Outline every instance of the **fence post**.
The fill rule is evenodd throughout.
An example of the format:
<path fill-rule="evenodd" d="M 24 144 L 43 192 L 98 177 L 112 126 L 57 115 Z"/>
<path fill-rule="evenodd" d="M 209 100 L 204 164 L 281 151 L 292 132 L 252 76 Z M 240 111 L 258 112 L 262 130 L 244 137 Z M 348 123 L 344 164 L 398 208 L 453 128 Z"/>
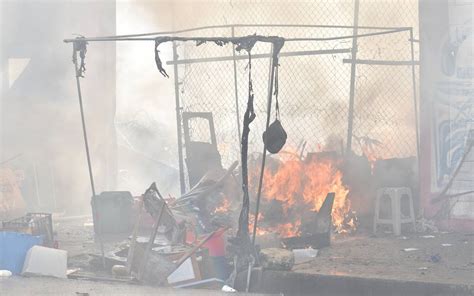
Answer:
<path fill-rule="evenodd" d="M 181 126 L 182 122 L 181 117 L 181 111 L 179 95 L 179 87 L 178 70 L 178 66 L 176 62 L 178 59 L 176 42 L 173 41 L 173 46 L 172 44 L 173 52 L 173 61 L 174 75 L 175 97 L 176 118 L 177 134 L 178 156 L 179 168 L 180 186 L 181 194 L 185 193 L 186 188 L 184 176 L 183 149 L 182 138 L 182 128 Z"/>
<path fill-rule="evenodd" d="M 95 223 L 97 223 L 97 227 L 98 231 L 96 231 L 99 241 L 101 253 L 103 267 L 105 268 L 106 264 L 105 260 L 104 245 L 102 234 L 102 217 L 97 216 L 96 203 L 96 195 L 95 186 L 92 169 L 89 146 L 83 104 L 82 94 L 80 82 L 80 78 L 81 76 L 79 70 L 76 45 L 78 41 L 73 44 L 73 60 L 74 66 L 78 98 L 82 126 L 83 136 L 85 147 L 86 157 L 88 168 L 90 182 L 92 194 L 91 200 L 94 228 L 95 230 Z M 36 167 L 35 169 L 35 176 L 36 174 Z"/>
<path fill-rule="evenodd" d="M 235 45 L 232 44 L 233 63 L 234 79 L 235 102 L 236 114 L 237 127 L 238 137 L 238 141 L 240 144 L 241 136 L 240 117 L 239 106 L 238 87 L 237 72 L 236 53 L 235 49 Z M 235 28 L 233 25 L 231 28 L 231 36 L 235 38 Z M 241 155 L 241 145 L 239 145 L 239 152 Z"/>
<path fill-rule="evenodd" d="M 417 159 L 419 162 L 420 150 L 419 136 L 418 107 L 417 93 L 416 82 L 415 62 L 414 53 L 414 45 L 413 28 L 410 28 L 410 34 L 411 56 L 411 67 L 412 73 L 413 95 L 414 105 L 415 121 L 416 135 L 417 155 Z"/>
<path fill-rule="evenodd" d="M 356 63 L 357 47 L 357 40 L 358 28 L 359 6 L 359 0 L 355 0 L 354 5 L 354 22 L 353 33 L 354 37 L 352 38 L 351 61 L 351 67 L 350 90 L 350 97 L 348 115 L 348 132 L 347 137 L 346 156 L 352 149 L 353 125 L 354 108 L 355 86 Z"/>

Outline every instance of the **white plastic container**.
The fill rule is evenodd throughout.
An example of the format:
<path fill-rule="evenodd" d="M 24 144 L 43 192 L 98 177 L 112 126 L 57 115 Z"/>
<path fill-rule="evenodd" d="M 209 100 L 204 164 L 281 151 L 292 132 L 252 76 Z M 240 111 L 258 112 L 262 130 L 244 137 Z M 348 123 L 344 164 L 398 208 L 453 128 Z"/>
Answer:
<path fill-rule="evenodd" d="M 8 270 L 0 270 L 0 278 L 3 277 L 10 277 L 12 276 L 12 272 Z"/>
<path fill-rule="evenodd" d="M 293 252 L 295 260 L 295 264 L 299 264 L 307 262 L 314 260 L 314 258 L 316 258 L 318 254 L 318 250 L 316 249 L 310 248 L 307 248 L 303 249 L 293 249 Z"/>
<path fill-rule="evenodd" d="M 23 268 L 22 275 L 29 275 L 50 276 L 60 278 L 67 278 L 67 251 L 50 248 L 39 246 L 33 246 L 28 252 L 26 256 Z"/>

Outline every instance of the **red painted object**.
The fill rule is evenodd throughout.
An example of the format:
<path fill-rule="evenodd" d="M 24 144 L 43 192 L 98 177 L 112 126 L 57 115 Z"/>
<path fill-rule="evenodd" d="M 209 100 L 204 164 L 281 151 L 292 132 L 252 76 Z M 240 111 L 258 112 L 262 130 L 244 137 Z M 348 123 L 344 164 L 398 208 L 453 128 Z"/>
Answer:
<path fill-rule="evenodd" d="M 209 256 L 214 257 L 218 257 L 225 256 L 225 243 L 224 234 L 227 229 L 219 229 L 212 237 L 212 238 L 207 241 L 203 246 L 209 250 Z"/>

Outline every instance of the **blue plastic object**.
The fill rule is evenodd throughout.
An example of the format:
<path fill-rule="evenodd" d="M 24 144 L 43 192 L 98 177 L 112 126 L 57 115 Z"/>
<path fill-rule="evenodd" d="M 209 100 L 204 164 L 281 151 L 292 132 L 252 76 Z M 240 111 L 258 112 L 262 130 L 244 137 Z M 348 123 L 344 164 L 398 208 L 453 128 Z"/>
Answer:
<path fill-rule="evenodd" d="M 14 274 L 21 274 L 25 258 L 28 251 L 32 246 L 37 245 L 41 245 L 43 240 L 41 236 L 33 236 L 28 234 L 13 232 L 0 232 L 0 269 L 7 270 L 11 271 Z"/>

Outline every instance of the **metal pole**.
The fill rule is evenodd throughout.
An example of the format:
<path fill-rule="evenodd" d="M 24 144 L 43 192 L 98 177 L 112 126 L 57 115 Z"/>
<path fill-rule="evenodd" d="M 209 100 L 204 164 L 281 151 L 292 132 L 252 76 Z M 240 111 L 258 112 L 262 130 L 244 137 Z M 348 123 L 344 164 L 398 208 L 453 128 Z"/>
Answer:
<path fill-rule="evenodd" d="M 410 30 L 410 34 L 411 56 L 411 63 L 412 61 L 411 68 L 412 72 L 413 94 L 414 106 L 415 120 L 416 136 L 417 154 L 417 158 L 419 162 L 420 150 L 419 134 L 418 109 L 417 91 L 416 84 L 416 74 L 415 65 L 414 50 L 413 29 L 412 27 Z"/>
<path fill-rule="evenodd" d="M 392 66 L 409 66 L 413 64 L 413 62 L 416 66 L 420 62 L 418 61 L 411 62 L 410 60 L 404 61 L 383 60 L 372 60 L 362 59 L 358 59 L 354 62 L 359 65 L 371 65 Z M 343 63 L 352 63 L 352 59 L 342 59 Z"/>
<path fill-rule="evenodd" d="M 183 146 L 182 141 L 182 130 L 181 123 L 182 125 L 181 112 L 180 102 L 179 95 L 179 88 L 178 69 L 178 65 L 174 63 L 173 69 L 174 67 L 174 73 L 175 95 L 176 121 L 177 123 L 177 132 L 178 156 L 179 168 L 180 186 L 181 194 L 185 194 L 186 188 L 184 174 Z M 173 61 L 177 61 L 178 59 L 176 42 L 173 42 Z"/>
<path fill-rule="evenodd" d="M 266 161 L 266 145 L 264 144 L 262 156 L 261 170 L 260 172 L 258 189 L 257 194 L 256 206 L 254 222 L 253 229 L 253 233 L 252 242 L 255 246 L 256 235 L 258 220 L 260 203 L 262 187 L 263 183 L 264 170 Z M 274 45 L 272 44 L 271 54 L 272 58 L 271 58 L 269 63 L 270 67 L 269 72 L 269 77 L 267 99 L 267 109 L 266 130 L 268 129 L 270 122 L 272 102 L 273 90 L 274 81 L 275 73 L 275 68 L 273 56 L 274 50 Z"/>
<path fill-rule="evenodd" d="M 52 193 L 53 201 L 54 211 L 58 210 L 57 209 L 57 201 L 56 190 L 56 186 L 55 175 L 52 167 L 50 163 L 49 166 L 49 171 L 51 180 L 52 190 L 51 195 Z"/>
<path fill-rule="evenodd" d="M 81 90 L 80 83 L 80 77 L 78 74 L 78 68 L 77 63 L 74 63 L 75 67 L 76 75 L 76 80 L 78 95 L 80 110 L 81 119 L 83 134 L 84 141 L 85 145 L 86 155 L 88 167 L 89 176 L 90 180 L 90 184 L 93 196 L 95 197 L 96 195 L 94 180 L 93 176 L 91 163 L 89 146 L 85 120 L 83 107 L 83 103 Z M 77 59 L 77 52 L 74 52 L 75 57 L 76 55 L 76 61 Z"/>
<path fill-rule="evenodd" d="M 133 38 L 151 36 L 149 40 L 154 40 L 154 38 L 160 35 L 176 35 L 184 33 L 199 31 L 209 29 L 219 29 L 233 27 L 243 28 L 256 27 L 258 28 L 263 27 L 275 27 L 280 28 L 284 27 L 293 28 L 345 28 L 347 29 L 354 28 L 354 26 L 332 25 L 306 25 L 284 24 L 231 24 L 229 25 L 223 25 L 211 26 L 197 27 L 183 30 L 173 31 L 167 31 L 147 33 L 123 35 L 105 36 L 86 38 L 85 42 L 86 41 L 106 41 L 119 40 L 117 41 L 129 40 L 126 38 Z M 365 26 L 358 26 L 362 29 L 379 30 L 402 29 L 407 31 L 410 27 L 387 27 Z M 74 39 L 65 39 L 66 42 L 74 42 Z"/>
<path fill-rule="evenodd" d="M 167 61 L 166 64 L 168 65 L 179 64 L 177 65 L 185 64 L 206 63 L 215 62 L 219 62 L 235 60 L 249 60 L 245 55 L 240 55 L 238 56 L 228 56 L 214 57 L 202 58 L 182 59 L 175 62 L 173 61 Z M 323 55 L 329 55 L 347 53 L 351 53 L 351 48 L 344 48 L 340 49 L 329 49 L 317 50 L 303 51 L 281 52 L 279 54 L 279 59 L 286 57 L 304 56 Z M 265 59 L 270 57 L 270 54 L 252 54 L 252 60 L 264 58 Z M 350 59 L 344 59 L 343 62 L 346 63 L 350 63 Z M 405 65 L 409 65 L 409 62 L 405 62 L 404 66 Z M 357 62 L 360 63 L 360 61 Z"/>
<path fill-rule="evenodd" d="M 41 205 L 39 189 L 39 185 L 37 169 L 37 165 L 35 161 L 34 161 L 33 165 L 34 173 L 35 191 L 36 200 L 37 204 L 37 211 L 41 211 Z"/>
<path fill-rule="evenodd" d="M 359 0 L 355 0 L 354 5 L 354 20 L 353 35 L 352 42 L 351 61 L 352 59 L 351 66 L 350 93 L 349 107 L 348 114 L 348 129 L 347 138 L 346 155 L 351 152 L 352 148 L 353 126 L 354 108 L 355 86 L 356 65 L 357 45 L 358 24 L 359 10 Z"/>
<path fill-rule="evenodd" d="M 238 141 L 240 144 L 241 134 L 240 118 L 239 103 L 238 89 L 237 70 L 236 53 L 235 49 L 235 45 L 232 45 L 233 62 L 234 78 L 234 83 L 236 114 L 237 125 L 238 137 Z M 235 30 L 233 26 L 231 29 L 231 33 L 232 37 L 235 37 Z M 241 145 L 237 145 L 239 146 L 239 154 L 241 154 Z"/>
<path fill-rule="evenodd" d="M 78 96 L 80 111 L 84 141 L 89 175 L 92 194 L 92 203 L 93 207 L 94 223 L 97 222 L 98 224 L 98 235 L 100 246 L 102 258 L 103 267 L 105 268 L 105 259 L 104 246 L 102 238 L 102 232 L 100 220 L 97 216 L 96 212 L 94 209 L 94 202 L 96 195 L 94 180 L 92 170 L 88 140 L 84 113 L 82 96 L 80 82 L 80 77 L 77 62 L 77 53 L 73 45 L 73 50 L 75 71 L 76 81 Z"/>
<path fill-rule="evenodd" d="M 355 36 L 356 35 L 346 35 L 331 37 L 326 37 L 310 38 L 306 37 L 290 38 L 285 38 L 285 42 L 315 41 L 327 41 L 349 39 L 356 37 L 360 38 L 365 37 L 389 34 L 395 33 L 397 32 L 408 31 L 409 29 L 403 27 L 401 28 L 393 29 L 381 31 L 370 33 L 366 33 Z M 243 37 L 230 38 L 232 37 L 202 37 L 198 36 L 194 37 L 187 37 L 173 36 L 175 37 L 168 36 L 167 40 L 163 42 L 178 41 L 201 41 L 205 42 L 226 41 L 228 42 L 237 41 Z M 112 37 L 102 37 L 84 38 L 81 40 L 88 42 L 100 42 L 123 41 L 156 41 L 156 37 L 141 37 L 121 38 L 114 36 Z M 271 37 L 259 35 L 254 35 L 262 42 L 270 42 Z M 67 43 L 74 42 L 74 39 L 64 39 L 63 42 Z"/>

